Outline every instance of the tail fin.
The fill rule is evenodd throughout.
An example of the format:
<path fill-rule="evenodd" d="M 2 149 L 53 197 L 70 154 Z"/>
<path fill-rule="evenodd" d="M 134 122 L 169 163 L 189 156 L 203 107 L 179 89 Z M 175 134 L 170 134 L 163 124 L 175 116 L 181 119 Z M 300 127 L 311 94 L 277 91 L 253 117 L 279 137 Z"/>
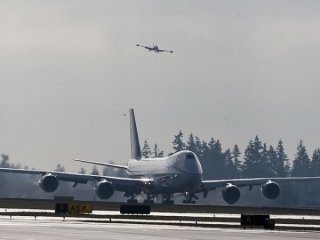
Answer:
<path fill-rule="evenodd" d="M 137 130 L 135 118 L 134 111 L 133 109 L 129 109 L 130 121 L 130 131 L 131 149 L 131 159 L 135 159 L 140 160 L 141 158 L 141 150 L 139 142 L 138 132 Z"/>

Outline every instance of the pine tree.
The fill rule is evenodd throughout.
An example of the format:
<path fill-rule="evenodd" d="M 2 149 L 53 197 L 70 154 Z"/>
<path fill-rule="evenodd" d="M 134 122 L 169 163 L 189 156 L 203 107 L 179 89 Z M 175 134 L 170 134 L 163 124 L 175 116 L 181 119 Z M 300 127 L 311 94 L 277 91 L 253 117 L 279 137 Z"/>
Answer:
<path fill-rule="evenodd" d="M 212 137 L 210 141 L 208 144 L 208 168 L 206 171 L 208 174 L 208 178 L 215 179 L 220 179 L 225 178 L 226 173 L 225 170 L 225 157 L 222 151 L 222 147 L 220 142 L 219 140 L 215 141 Z"/>
<path fill-rule="evenodd" d="M 311 165 L 312 173 L 313 176 L 319 176 L 320 174 L 320 149 L 318 148 L 314 150 L 312 157 Z"/>
<path fill-rule="evenodd" d="M 57 164 L 57 165 L 54 171 L 61 172 L 65 172 L 65 167 L 60 164 Z"/>
<path fill-rule="evenodd" d="M 306 149 L 301 139 L 300 142 L 297 148 L 297 152 L 295 158 L 293 162 L 293 166 L 292 171 L 291 173 L 293 177 L 301 177 L 310 176 L 310 160 Z"/>
<path fill-rule="evenodd" d="M 203 149 L 202 148 L 202 143 L 199 137 L 195 136 L 191 133 L 189 136 L 189 138 L 186 145 L 186 150 L 192 151 L 194 153 L 198 156 L 201 156 L 202 154 Z"/>
<path fill-rule="evenodd" d="M 184 142 L 183 141 L 183 134 L 181 130 L 180 130 L 178 134 L 174 136 L 173 145 L 174 152 L 178 152 L 184 150 L 185 150 L 186 146 Z"/>
<path fill-rule="evenodd" d="M 255 162 L 256 156 L 255 158 L 256 153 L 254 153 L 254 145 L 252 140 L 250 140 L 248 145 L 246 149 L 245 148 L 244 156 L 243 171 L 242 173 L 244 177 L 248 177 L 255 176 L 254 172 L 254 168 L 256 164 Z"/>
<path fill-rule="evenodd" d="M 213 158 L 212 149 L 215 142 L 213 138 L 212 137 L 209 143 L 206 143 L 204 140 L 202 143 L 202 152 L 200 160 L 203 170 L 203 178 L 206 179 L 214 179 L 214 174 L 212 170 L 215 166 L 214 167 L 214 162 Z"/>
<path fill-rule="evenodd" d="M 92 170 L 91 175 L 99 175 L 99 172 L 96 166 L 94 165 Z"/>
<path fill-rule="evenodd" d="M 102 175 L 105 176 L 111 176 L 116 177 L 118 169 L 112 167 L 106 166 L 105 166 L 102 171 Z M 108 162 L 111 164 L 113 164 L 113 162 Z"/>
<path fill-rule="evenodd" d="M 146 139 L 144 142 L 144 144 L 142 150 L 142 156 L 145 158 L 149 158 L 152 154 L 152 152 L 148 143 Z"/>
<path fill-rule="evenodd" d="M 263 146 L 261 153 L 261 157 L 260 162 L 262 169 L 260 169 L 261 171 L 261 176 L 263 176 L 268 177 L 273 176 L 273 171 L 270 160 L 270 156 L 268 148 L 266 143 L 264 143 Z"/>
<path fill-rule="evenodd" d="M 318 148 L 316 149 L 315 149 L 312 156 L 311 165 L 311 172 L 312 176 L 319 176 L 320 174 L 320 149 Z M 317 204 L 319 203 L 320 195 L 320 187 L 318 183 L 316 182 L 309 182 L 307 186 L 312 193 L 313 194 L 308 193 L 309 197 L 311 194 L 312 198 L 311 199 L 309 198 L 312 202 L 313 199 L 314 203 L 312 204 Z"/>
<path fill-rule="evenodd" d="M 246 177 L 269 177 L 266 174 L 265 164 L 263 160 L 262 154 L 263 150 L 262 142 L 260 140 L 258 136 L 256 136 L 254 141 L 250 140 L 249 144 L 246 149 L 244 155 L 243 172 L 243 176 Z"/>
<path fill-rule="evenodd" d="M 155 144 L 153 149 L 153 153 L 154 157 L 163 157 L 164 156 L 164 152 L 163 151 L 159 149 L 157 144 Z"/>
<path fill-rule="evenodd" d="M 200 144 L 201 152 L 198 156 L 201 162 L 203 161 L 204 163 L 206 160 L 206 156 L 208 152 L 208 146 L 206 142 L 204 141 L 203 140 Z"/>
<path fill-rule="evenodd" d="M 281 168 L 281 165 L 277 158 L 277 153 L 272 145 L 270 145 L 268 151 L 267 155 L 268 163 L 270 167 L 270 177 L 276 177 L 280 176 L 278 175 Z"/>
<path fill-rule="evenodd" d="M 289 174 L 290 169 L 289 160 L 287 157 L 287 155 L 285 153 L 283 143 L 281 139 L 280 139 L 277 146 L 276 151 L 278 165 L 277 176 L 280 177 L 287 177 Z"/>
<path fill-rule="evenodd" d="M 189 136 L 186 146 L 186 149 L 193 152 L 196 152 L 197 148 L 196 150 L 196 143 L 193 135 L 192 132 Z"/>
<path fill-rule="evenodd" d="M 230 150 L 231 149 L 227 149 L 224 153 L 225 165 L 225 177 L 228 178 L 238 178 L 239 176 L 239 172 L 233 160 L 232 159 L 232 154 Z"/>
<path fill-rule="evenodd" d="M 243 166 L 240 160 L 241 153 L 239 149 L 237 144 L 236 144 L 233 149 L 232 152 L 232 159 L 238 171 L 240 177 L 241 173 L 241 172 L 243 168 Z"/>
<path fill-rule="evenodd" d="M 203 169 L 204 173 L 204 177 L 207 177 L 207 169 L 209 169 L 209 164 L 210 166 L 209 159 L 210 161 L 209 149 L 207 143 L 204 141 L 202 141 L 201 146 L 202 151 L 200 155 L 198 157 Z"/>
<path fill-rule="evenodd" d="M 86 174 L 86 171 L 82 166 L 79 172 L 81 174 Z"/>
<path fill-rule="evenodd" d="M 202 143 L 199 137 L 195 136 L 195 149 L 194 153 L 198 156 L 201 156 L 203 151 L 202 147 Z"/>
<path fill-rule="evenodd" d="M 7 155 L 3 154 L 1 155 L 2 159 L 0 166 L 0 167 L 5 168 L 9 168 L 13 167 L 9 164 L 9 156 Z"/>

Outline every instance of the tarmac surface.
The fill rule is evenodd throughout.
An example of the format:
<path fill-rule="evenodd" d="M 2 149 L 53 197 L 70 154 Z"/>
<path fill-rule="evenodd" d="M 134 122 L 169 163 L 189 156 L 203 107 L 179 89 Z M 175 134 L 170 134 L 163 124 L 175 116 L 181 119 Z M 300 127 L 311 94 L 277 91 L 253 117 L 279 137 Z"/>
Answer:
<path fill-rule="evenodd" d="M 195 227 L 190 227 L 147 225 L 124 224 L 112 223 L 99 223 L 83 222 L 75 220 L 68 220 L 64 221 L 54 218 L 45 218 L 38 220 L 33 219 L 29 217 L 25 218 L 21 217 L 10 220 L 7 218 L 0 218 L 0 239 L 7 240 L 56 240 L 60 239 L 77 240 L 93 240 L 108 239 L 123 240 L 148 239 L 153 240 L 176 239 L 213 239 L 236 240 L 246 239 L 244 240 L 257 239 L 261 240 L 268 239 L 279 239 L 284 240 L 288 239 L 292 240 L 297 239 L 320 239 L 320 232 L 294 232 L 278 231 L 262 230 L 224 229 L 215 228 L 211 229 Z"/>
<path fill-rule="evenodd" d="M 176 204 L 172 205 L 154 204 L 150 204 L 152 212 L 174 212 L 205 213 L 243 214 L 241 213 L 249 214 L 271 214 L 304 215 L 315 215 L 320 216 L 320 210 L 319 206 L 305 208 L 289 207 L 276 207 L 254 206 L 249 207 L 247 206 L 238 206 L 228 205 L 222 206 L 190 204 Z M 57 197 L 54 199 L 36 199 L 14 198 L 0 198 L 0 208 L 33 209 L 44 209 L 51 210 L 55 209 L 55 203 L 82 204 L 87 204 L 92 205 L 94 210 L 107 211 L 119 211 L 120 205 L 127 204 L 123 202 L 91 201 L 77 201 L 72 198 L 74 197 Z"/>

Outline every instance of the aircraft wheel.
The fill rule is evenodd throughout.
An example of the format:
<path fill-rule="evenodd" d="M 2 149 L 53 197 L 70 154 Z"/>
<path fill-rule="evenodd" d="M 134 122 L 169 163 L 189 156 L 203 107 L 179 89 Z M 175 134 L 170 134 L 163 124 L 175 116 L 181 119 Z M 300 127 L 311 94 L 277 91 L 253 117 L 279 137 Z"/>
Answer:
<path fill-rule="evenodd" d="M 138 203 L 138 200 L 136 199 L 129 199 L 128 198 L 127 203 Z"/>
<path fill-rule="evenodd" d="M 161 204 L 171 204 L 169 205 L 173 204 L 172 205 L 174 204 L 174 200 L 165 200 L 161 202 L 163 203 Z"/>
<path fill-rule="evenodd" d="M 186 204 L 195 204 L 196 202 L 197 201 L 193 201 L 183 200 L 183 203 Z"/>

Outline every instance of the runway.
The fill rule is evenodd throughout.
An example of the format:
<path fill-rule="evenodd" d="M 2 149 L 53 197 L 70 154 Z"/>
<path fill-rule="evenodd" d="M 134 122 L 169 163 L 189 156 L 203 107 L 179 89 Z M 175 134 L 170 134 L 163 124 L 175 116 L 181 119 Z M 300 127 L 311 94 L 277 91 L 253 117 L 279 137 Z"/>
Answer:
<path fill-rule="evenodd" d="M 232 229 L 241 229 L 244 227 L 240 225 L 240 214 L 233 214 L 183 213 L 174 213 L 154 212 L 149 215 L 138 215 L 134 214 L 130 215 L 126 214 L 120 214 L 116 211 L 94 211 L 90 214 L 82 214 L 78 215 L 68 214 L 55 214 L 53 210 L 16 209 L 0 209 L 0 220 L 5 221 L 5 220 L 12 221 L 33 220 L 42 223 L 48 222 L 57 223 L 64 221 L 66 223 L 76 222 L 78 224 L 84 223 L 97 224 L 136 224 L 138 229 L 141 225 L 167 226 L 186 227 Z M 276 222 L 274 229 L 278 231 L 305 231 L 320 232 L 320 216 L 296 215 L 269 215 Z M 262 228 L 265 226 L 253 226 L 249 224 L 245 229 L 258 228 Z"/>
<path fill-rule="evenodd" d="M 320 232 L 295 232 L 277 231 L 255 230 L 221 229 L 216 228 L 212 229 L 193 227 L 162 226 L 152 225 L 119 224 L 111 223 L 88 223 L 75 220 L 66 220 L 46 218 L 40 220 L 36 220 L 29 217 L 25 218 L 20 217 L 9 221 L 8 218 L 0 218 L 0 239 L 7 240 L 58 240 L 62 239 L 75 240 L 106 240 L 119 240 L 120 239 L 125 240 L 146 239 L 150 240 L 179 239 L 200 239 L 204 240 L 208 239 L 227 240 L 231 240 L 235 239 L 239 240 L 260 239 L 258 240 L 271 239 L 291 240 L 296 239 L 320 239 Z"/>
<path fill-rule="evenodd" d="M 226 206 L 183 204 L 166 205 L 160 204 L 153 204 L 151 205 L 152 212 L 175 212 L 186 213 L 184 212 L 193 213 L 216 213 L 243 214 L 241 213 L 250 214 L 267 214 L 305 215 L 315 215 L 320 216 L 320 211 L 319 206 L 315 206 L 307 208 L 287 207 L 283 207 L 247 206 L 236 206 L 226 205 Z M 55 203 L 81 204 L 88 204 L 92 205 L 94 210 L 109 211 L 119 211 L 121 205 L 126 203 L 122 202 L 91 201 L 77 201 L 72 198 L 74 197 L 57 197 L 54 199 L 37 199 L 15 198 L 0 198 L 0 208 L 8 208 L 17 209 L 21 208 L 26 209 L 43 209 L 50 210 L 55 209 Z"/>

